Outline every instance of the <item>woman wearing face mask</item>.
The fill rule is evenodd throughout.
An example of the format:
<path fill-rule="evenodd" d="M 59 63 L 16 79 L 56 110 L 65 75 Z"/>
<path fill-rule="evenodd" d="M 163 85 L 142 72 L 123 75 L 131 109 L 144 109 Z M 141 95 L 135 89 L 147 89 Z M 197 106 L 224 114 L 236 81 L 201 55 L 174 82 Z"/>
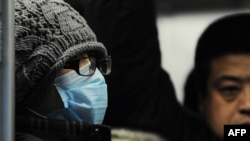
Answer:
<path fill-rule="evenodd" d="M 83 17 L 65 2 L 58 0 L 15 0 L 15 48 L 16 60 L 15 64 L 16 100 L 16 140 L 21 141 L 55 141 L 59 140 L 72 141 L 83 140 L 106 141 L 110 140 L 110 128 L 102 124 L 107 106 L 107 87 L 103 75 L 110 74 L 111 60 L 103 44 L 98 42 L 95 35 L 89 27 Z"/>

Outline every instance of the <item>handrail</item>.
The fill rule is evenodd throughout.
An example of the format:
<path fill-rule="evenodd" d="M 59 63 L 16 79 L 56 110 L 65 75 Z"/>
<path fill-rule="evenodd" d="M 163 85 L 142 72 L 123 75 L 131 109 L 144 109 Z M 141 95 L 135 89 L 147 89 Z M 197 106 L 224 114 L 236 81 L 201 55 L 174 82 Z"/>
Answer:
<path fill-rule="evenodd" d="M 2 18 L 1 16 L 2 24 L 2 36 L 2 54 L 1 58 L 2 64 L 1 73 L 2 77 L 1 82 L 2 83 L 1 88 L 1 96 L 0 100 L 1 106 L 0 105 L 1 111 L 1 116 L 0 121 L 1 119 L 1 124 L 0 141 L 14 141 L 14 123 L 15 99 L 14 97 L 15 89 L 14 64 L 15 55 L 14 50 L 15 45 L 14 40 L 14 0 L 2 0 L 2 14 L 1 12 Z"/>

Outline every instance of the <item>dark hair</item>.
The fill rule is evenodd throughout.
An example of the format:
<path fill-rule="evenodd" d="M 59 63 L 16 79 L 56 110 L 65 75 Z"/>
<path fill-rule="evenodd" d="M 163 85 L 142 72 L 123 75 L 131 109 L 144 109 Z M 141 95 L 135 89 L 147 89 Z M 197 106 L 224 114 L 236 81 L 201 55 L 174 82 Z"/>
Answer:
<path fill-rule="evenodd" d="M 217 20 L 208 26 L 199 38 L 195 54 L 195 65 L 196 83 L 196 87 L 202 100 L 206 97 L 207 93 L 207 81 L 210 75 L 210 66 L 212 61 L 220 57 L 230 54 L 250 54 L 250 13 L 238 13 L 236 14 L 228 15 L 221 18 Z"/>
<path fill-rule="evenodd" d="M 201 112 L 199 110 L 199 97 L 195 88 L 196 88 L 195 81 L 195 72 L 193 68 L 189 73 L 186 79 L 186 81 L 184 87 L 184 96 L 183 105 L 188 109 L 196 113 L 197 113 Z"/>

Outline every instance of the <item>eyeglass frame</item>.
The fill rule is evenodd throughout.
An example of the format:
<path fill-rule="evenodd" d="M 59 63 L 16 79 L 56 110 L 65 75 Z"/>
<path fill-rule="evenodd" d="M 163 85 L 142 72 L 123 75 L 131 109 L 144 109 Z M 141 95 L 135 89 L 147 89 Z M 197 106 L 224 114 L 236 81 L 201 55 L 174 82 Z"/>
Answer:
<path fill-rule="evenodd" d="M 78 59 L 74 60 L 70 60 L 66 62 L 63 68 L 64 69 L 71 69 L 75 71 L 78 75 L 83 76 L 90 76 L 94 74 L 97 67 L 103 75 L 109 75 L 111 72 L 112 59 L 111 56 L 107 56 L 100 59 L 95 58 L 97 57 L 91 56 L 87 56 L 89 57 L 82 57 Z M 96 68 L 92 68 L 93 71 L 89 74 L 85 75 L 87 74 L 81 74 L 80 71 L 80 61 L 83 59 L 89 59 L 89 60 L 91 64 L 89 67 L 94 64 L 94 67 Z M 101 65 L 99 64 L 106 64 L 106 68 L 107 67 L 105 70 L 105 71 L 100 67 Z"/>

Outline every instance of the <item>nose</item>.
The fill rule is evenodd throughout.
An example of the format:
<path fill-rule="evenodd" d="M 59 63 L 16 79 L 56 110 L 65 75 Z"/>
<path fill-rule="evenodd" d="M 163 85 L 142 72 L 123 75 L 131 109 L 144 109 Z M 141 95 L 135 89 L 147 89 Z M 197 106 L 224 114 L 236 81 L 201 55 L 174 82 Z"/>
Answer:
<path fill-rule="evenodd" d="M 246 115 L 250 116 L 250 87 L 249 85 L 246 89 L 245 87 L 244 94 L 243 92 L 241 96 L 240 107 L 240 113 Z"/>

